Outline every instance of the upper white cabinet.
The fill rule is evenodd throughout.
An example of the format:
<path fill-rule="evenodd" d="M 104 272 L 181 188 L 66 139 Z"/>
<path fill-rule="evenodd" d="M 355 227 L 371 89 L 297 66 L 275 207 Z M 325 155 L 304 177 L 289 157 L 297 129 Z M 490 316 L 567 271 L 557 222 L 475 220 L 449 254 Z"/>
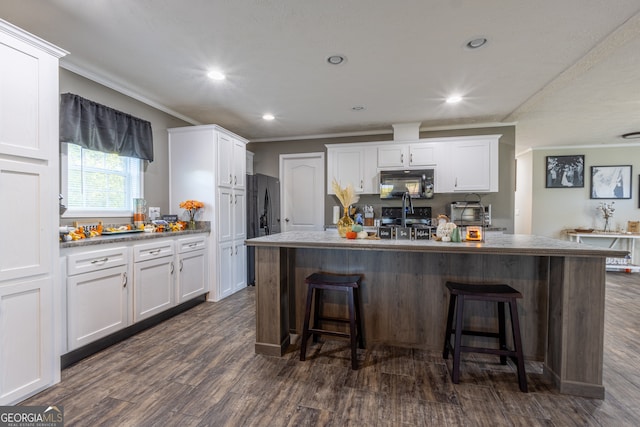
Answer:
<path fill-rule="evenodd" d="M 400 143 L 391 142 L 378 147 L 378 157 L 377 168 L 382 169 L 409 168 L 414 168 L 437 165 L 438 144 L 432 142 Z"/>
<path fill-rule="evenodd" d="M 332 186 L 333 178 L 344 188 L 349 184 L 352 184 L 356 193 L 369 194 L 375 194 L 379 193 L 379 181 L 377 169 L 377 160 L 378 152 L 376 146 L 357 144 L 350 144 L 340 145 L 337 144 L 333 145 L 326 145 L 327 149 L 327 186 L 328 194 L 334 194 Z"/>
<path fill-rule="evenodd" d="M 0 345 L 0 405 L 12 405 L 59 381 L 60 373 L 58 346 L 62 340 L 59 307 L 55 302 L 61 293 L 58 258 L 59 254 L 58 237 L 55 231 L 58 227 L 58 178 L 59 162 L 58 119 L 59 92 L 58 85 L 58 61 L 66 52 L 0 19 L 0 123 L 0 236 Z"/>
<path fill-rule="evenodd" d="M 445 142 L 442 159 L 437 170 L 436 192 L 498 192 L 499 162 L 499 141 L 500 135 L 481 135 L 483 136 L 461 137 L 451 138 Z"/>
<path fill-rule="evenodd" d="M 210 299 L 217 301 L 230 294 L 229 289 L 233 291 L 241 289 L 227 279 L 227 274 L 221 263 L 234 260 L 233 268 L 246 269 L 246 265 L 239 260 L 242 256 L 235 256 L 236 248 L 242 244 L 242 249 L 238 248 L 238 253 L 244 250 L 243 241 L 246 237 L 246 140 L 216 125 L 203 125 L 169 129 L 170 197 L 170 206 L 175 209 L 182 200 L 194 199 L 204 202 L 205 206 L 197 220 L 211 221 L 212 227 L 215 231 L 210 234 L 208 248 L 210 285 L 209 290 Z M 228 252 L 228 242 L 232 244 L 234 257 L 218 255 L 220 251 Z"/>
<path fill-rule="evenodd" d="M 233 137 L 228 134 L 222 132 L 218 132 L 218 142 L 217 146 L 218 152 L 218 186 L 232 187 L 238 189 L 245 189 L 246 161 L 246 142 Z"/>

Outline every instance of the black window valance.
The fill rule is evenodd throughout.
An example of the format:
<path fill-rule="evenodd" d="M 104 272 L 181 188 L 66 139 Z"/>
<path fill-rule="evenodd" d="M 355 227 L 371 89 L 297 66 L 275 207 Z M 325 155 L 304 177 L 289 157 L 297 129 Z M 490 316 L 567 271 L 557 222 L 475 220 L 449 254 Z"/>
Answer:
<path fill-rule="evenodd" d="M 150 122 L 135 117 L 70 93 L 61 94 L 60 111 L 60 142 L 73 143 L 88 149 L 108 153 L 115 153 L 124 156 L 153 161 L 153 136 Z"/>

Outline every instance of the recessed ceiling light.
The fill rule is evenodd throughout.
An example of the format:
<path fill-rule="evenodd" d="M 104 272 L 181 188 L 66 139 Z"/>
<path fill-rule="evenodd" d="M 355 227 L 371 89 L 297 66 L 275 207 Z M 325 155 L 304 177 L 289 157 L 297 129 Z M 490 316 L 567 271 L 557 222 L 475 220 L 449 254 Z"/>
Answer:
<path fill-rule="evenodd" d="M 620 136 L 624 139 L 640 139 L 640 132 L 630 132 L 632 133 L 627 133 Z"/>
<path fill-rule="evenodd" d="M 477 49 L 483 46 L 487 43 L 487 39 L 483 37 L 477 37 L 467 42 L 465 46 L 469 49 Z"/>
<path fill-rule="evenodd" d="M 446 98 L 446 103 L 451 103 L 449 104 L 456 103 L 457 103 L 462 101 L 462 97 L 459 95 L 453 95 Z"/>
<path fill-rule="evenodd" d="M 217 70 L 211 70 L 213 71 L 209 71 L 207 75 L 208 77 L 214 80 L 218 80 L 218 81 L 227 79 L 226 78 L 226 76 L 221 72 Z"/>
<path fill-rule="evenodd" d="M 354 111 L 362 111 L 366 109 L 364 106 L 363 106 L 357 105 L 359 106 L 353 106 L 351 109 Z"/>
<path fill-rule="evenodd" d="M 343 55 L 330 55 L 326 60 L 329 64 L 334 65 L 338 65 L 342 64 L 346 61 L 346 57 Z"/>
<path fill-rule="evenodd" d="M 270 121 L 275 119 L 274 115 L 267 113 L 263 115 L 262 118 L 267 121 Z"/>

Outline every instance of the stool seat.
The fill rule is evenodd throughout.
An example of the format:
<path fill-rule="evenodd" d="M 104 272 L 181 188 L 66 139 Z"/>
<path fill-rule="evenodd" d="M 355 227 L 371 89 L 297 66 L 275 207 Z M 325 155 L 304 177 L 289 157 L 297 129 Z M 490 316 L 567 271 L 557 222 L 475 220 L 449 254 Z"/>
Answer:
<path fill-rule="evenodd" d="M 446 286 L 450 293 L 449 306 L 443 351 L 443 358 L 448 359 L 449 350 L 453 352 L 452 382 L 458 384 L 461 352 L 474 352 L 498 355 L 502 364 L 506 364 L 506 357 L 512 358 L 516 364 L 520 391 L 527 392 L 527 386 L 517 307 L 517 299 L 522 298 L 522 293 L 506 284 L 476 284 L 452 282 L 446 282 Z M 499 332 L 491 332 L 463 329 L 463 313 L 465 300 L 489 301 L 498 303 L 498 316 Z M 499 340 L 499 349 L 493 348 L 462 346 L 462 335 L 496 338 Z M 506 345 L 505 303 L 509 303 L 514 350 L 509 350 Z M 454 334 L 454 345 L 451 344 L 451 334 Z M 453 324 L 454 314 L 456 318 L 454 329 Z"/>
<path fill-rule="evenodd" d="M 316 272 L 305 278 L 305 282 L 308 286 L 304 321 L 301 341 L 300 360 L 304 361 L 306 357 L 306 348 L 309 335 L 313 336 L 315 342 L 317 338 L 321 334 L 347 338 L 350 340 L 352 369 L 357 370 L 357 344 L 364 348 L 361 322 L 359 296 L 358 290 L 362 279 L 362 275 L 344 275 L 322 272 Z M 325 290 L 345 292 L 347 296 L 349 318 L 342 318 L 323 316 L 320 312 L 320 292 Z M 325 321 L 349 323 L 349 332 L 347 333 L 320 328 L 320 323 Z M 313 323 L 310 327 L 312 306 L 313 308 Z"/>

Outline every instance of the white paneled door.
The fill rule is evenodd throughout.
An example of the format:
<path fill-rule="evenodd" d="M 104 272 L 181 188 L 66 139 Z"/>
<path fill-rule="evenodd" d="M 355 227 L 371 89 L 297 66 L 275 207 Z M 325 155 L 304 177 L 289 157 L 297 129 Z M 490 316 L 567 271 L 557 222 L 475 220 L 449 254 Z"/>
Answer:
<path fill-rule="evenodd" d="M 281 208 L 283 221 L 282 226 L 282 231 L 308 231 L 324 229 L 324 199 L 325 191 L 324 184 L 325 180 L 324 173 L 325 164 L 324 153 L 305 153 L 301 154 L 288 154 L 280 156 Z"/>

